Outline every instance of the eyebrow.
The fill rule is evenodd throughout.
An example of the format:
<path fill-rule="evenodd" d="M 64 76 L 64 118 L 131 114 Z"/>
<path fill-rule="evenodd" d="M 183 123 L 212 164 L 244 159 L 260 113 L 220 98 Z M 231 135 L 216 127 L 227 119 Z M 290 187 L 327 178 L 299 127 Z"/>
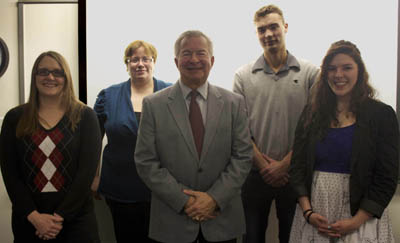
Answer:
<path fill-rule="evenodd" d="M 267 29 L 267 28 L 279 26 L 279 24 L 277 23 L 271 23 L 271 24 L 259 26 L 258 25 L 257 30 Z"/>
<path fill-rule="evenodd" d="M 329 64 L 328 67 L 335 67 L 342 66 L 347 67 L 348 66 L 352 66 L 355 64 L 350 63 L 347 63 L 338 65 Z"/>
<path fill-rule="evenodd" d="M 45 67 L 38 67 L 37 70 L 46 70 L 53 71 L 58 70 L 59 71 L 63 71 L 63 69 L 61 68 L 50 69 Z"/>
<path fill-rule="evenodd" d="M 185 49 L 180 52 L 185 53 L 195 53 L 204 52 L 208 52 L 208 50 L 206 49 L 201 49 L 193 50 Z"/>

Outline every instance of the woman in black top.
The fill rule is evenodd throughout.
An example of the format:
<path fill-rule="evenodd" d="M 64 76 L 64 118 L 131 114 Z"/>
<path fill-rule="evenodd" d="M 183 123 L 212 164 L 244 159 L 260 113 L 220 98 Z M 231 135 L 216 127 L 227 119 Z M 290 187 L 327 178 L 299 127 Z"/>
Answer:
<path fill-rule="evenodd" d="M 374 99 L 374 89 L 369 85 L 368 74 L 358 49 L 353 43 L 346 41 L 339 41 L 332 44 L 323 60 L 320 78 L 313 88 L 310 104 L 304 110 L 297 127 L 290 170 L 290 182 L 297 194 L 299 204 L 296 211 L 291 231 L 290 242 L 375 242 L 384 243 L 394 242 L 392 229 L 386 208 L 394 194 L 397 185 L 398 169 L 399 132 L 396 115 L 391 107 Z"/>
<path fill-rule="evenodd" d="M 99 239 L 90 188 L 95 172 L 101 149 L 101 137 L 98 122 L 95 112 L 76 99 L 74 94 L 70 70 L 64 58 L 56 52 L 50 51 L 41 54 L 36 60 L 32 69 L 30 97 L 27 103 L 12 109 L 5 116 L 2 127 L 0 138 L 0 154 L 1 170 L 6 188 L 12 204 L 12 228 L 14 236 L 14 242 L 40 242 L 44 240 L 55 239 L 53 242 L 99 242 Z"/>

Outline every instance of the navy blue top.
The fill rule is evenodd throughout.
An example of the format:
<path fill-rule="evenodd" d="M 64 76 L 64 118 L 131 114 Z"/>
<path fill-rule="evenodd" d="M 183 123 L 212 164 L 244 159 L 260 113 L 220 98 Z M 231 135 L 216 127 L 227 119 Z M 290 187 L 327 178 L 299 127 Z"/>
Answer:
<path fill-rule="evenodd" d="M 128 202 L 150 201 L 150 191 L 141 180 L 137 173 L 134 158 L 138 127 L 138 123 L 133 108 L 131 100 L 131 86 L 130 80 L 109 87 L 101 91 L 98 95 L 94 108 L 98 118 L 102 132 L 102 135 L 106 134 L 108 142 L 104 149 L 100 182 L 98 191 L 106 197 L 121 202 Z M 154 92 L 172 85 L 153 78 L 154 82 Z"/>
<path fill-rule="evenodd" d="M 350 162 L 351 158 L 352 144 L 353 136 L 355 128 L 355 124 L 349 126 L 341 128 L 329 128 L 327 135 L 322 141 L 317 142 L 316 147 L 316 156 L 315 165 L 314 169 L 319 171 L 339 173 L 343 173 L 350 174 Z"/>

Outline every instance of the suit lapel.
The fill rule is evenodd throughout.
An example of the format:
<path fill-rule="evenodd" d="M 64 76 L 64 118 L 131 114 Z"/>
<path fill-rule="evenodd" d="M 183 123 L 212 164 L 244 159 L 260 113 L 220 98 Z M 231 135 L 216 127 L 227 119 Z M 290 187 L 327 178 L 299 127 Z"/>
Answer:
<path fill-rule="evenodd" d="M 173 86 L 170 93 L 168 99 L 169 97 L 168 107 L 184 139 L 187 144 L 189 149 L 198 161 L 198 156 L 194 141 L 188 116 L 189 116 L 187 109 L 178 81 Z"/>
<path fill-rule="evenodd" d="M 216 134 L 216 131 L 218 126 L 224 103 L 222 99 L 220 94 L 216 88 L 210 84 L 208 86 L 207 108 L 207 112 L 205 128 L 205 133 L 202 150 L 200 164 L 201 164 L 206 155 L 209 148 L 213 139 Z"/>

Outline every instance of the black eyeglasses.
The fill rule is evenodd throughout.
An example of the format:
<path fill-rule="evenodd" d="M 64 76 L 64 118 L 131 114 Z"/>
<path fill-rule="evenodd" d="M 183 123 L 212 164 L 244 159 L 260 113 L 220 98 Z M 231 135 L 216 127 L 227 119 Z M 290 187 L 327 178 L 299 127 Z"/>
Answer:
<path fill-rule="evenodd" d="M 54 77 L 59 77 L 57 78 L 64 77 L 65 77 L 65 75 L 63 71 L 58 69 L 53 70 L 49 70 L 45 68 L 41 68 L 43 69 L 38 69 L 36 73 L 37 75 L 42 76 L 47 76 L 51 73 Z"/>

